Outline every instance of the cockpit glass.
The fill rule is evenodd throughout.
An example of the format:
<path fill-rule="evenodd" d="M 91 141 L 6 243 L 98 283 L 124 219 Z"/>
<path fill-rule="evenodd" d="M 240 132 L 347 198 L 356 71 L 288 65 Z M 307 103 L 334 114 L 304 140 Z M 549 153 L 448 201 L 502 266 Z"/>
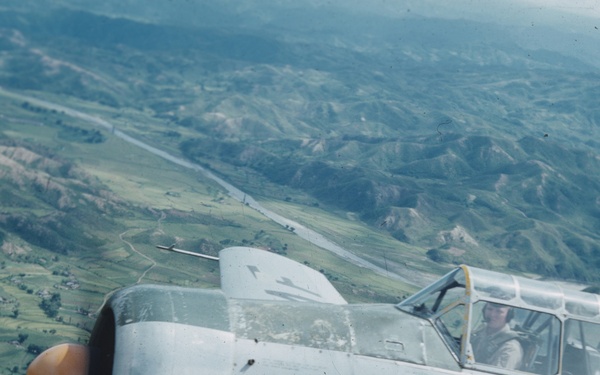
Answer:
<path fill-rule="evenodd" d="M 571 319 L 566 321 L 565 328 L 563 362 L 562 373 L 572 375 L 596 375 L 600 373 L 600 324 Z"/>
<path fill-rule="evenodd" d="M 557 309 L 561 307 L 562 303 L 563 292 L 558 287 L 551 284 L 543 284 L 533 280 L 522 278 L 518 279 L 521 291 L 521 297 L 523 301 L 530 305 L 543 308 L 553 309 Z"/>
<path fill-rule="evenodd" d="M 466 316 L 466 305 L 460 304 L 442 314 L 435 322 L 438 329 L 442 334 L 442 336 L 450 348 L 454 351 L 457 356 L 460 354 L 460 345 L 466 322 L 465 318 Z"/>
<path fill-rule="evenodd" d="M 590 318 L 600 315 L 598 299 L 597 295 L 589 293 L 580 293 L 572 292 L 570 293 L 565 293 L 565 306 L 568 312 L 572 314 Z"/>
<path fill-rule="evenodd" d="M 477 280 L 474 287 L 480 298 L 484 298 L 488 297 L 497 298 L 504 300 L 508 300 L 512 299 L 516 296 L 514 279 L 510 275 L 487 271 L 483 271 L 475 268 L 471 268 L 470 271 L 472 275 L 472 278 Z"/>
<path fill-rule="evenodd" d="M 448 308 L 464 300 L 466 294 L 465 290 L 464 273 L 455 271 L 428 287 L 398 305 L 400 309 L 425 318 L 432 318 L 444 313 Z"/>
<path fill-rule="evenodd" d="M 488 301 L 479 301 L 473 305 L 472 333 L 469 342 L 474 357 L 475 367 L 482 366 L 491 366 L 511 370 L 516 370 L 543 375 L 556 374 L 558 369 L 558 365 L 560 337 L 560 321 L 554 315 L 532 310 L 520 308 Z"/>

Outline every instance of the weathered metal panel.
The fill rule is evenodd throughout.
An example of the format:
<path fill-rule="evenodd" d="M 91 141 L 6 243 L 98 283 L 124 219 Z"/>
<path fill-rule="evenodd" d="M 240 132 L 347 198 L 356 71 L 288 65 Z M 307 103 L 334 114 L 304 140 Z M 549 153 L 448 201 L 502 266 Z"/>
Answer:
<path fill-rule="evenodd" d="M 155 375 L 176 374 L 180 375 L 211 374 L 230 374 L 233 367 L 233 358 L 235 339 L 233 333 L 182 324 L 165 322 L 152 321 L 132 323 L 121 327 L 117 330 L 113 375 Z"/>
<path fill-rule="evenodd" d="M 352 364 L 353 356 L 349 353 L 299 346 L 240 339 L 236 342 L 235 364 L 233 370 L 233 374 L 287 375 L 308 375 L 339 374 L 349 375 L 358 373 L 353 370 Z M 371 372 L 360 373 L 366 374 Z"/>
<path fill-rule="evenodd" d="M 230 306 L 232 329 L 238 338 L 259 342 L 266 342 L 345 352 L 360 355 L 402 361 L 429 366 L 433 365 L 450 370 L 460 370 L 459 365 L 439 336 L 434 327 L 427 321 L 398 310 L 392 305 L 331 305 L 306 303 L 242 301 L 232 300 Z"/>
<path fill-rule="evenodd" d="M 356 373 L 351 369 L 359 362 L 370 361 L 362 358 L 378 358 L 391 360 L 387 365 L 377 361 L 373 363 L 392 369 L 401 361 L 424 366 L 436 366 L 446 370 L 460 371 L 458 364 L 429 322 L 401 311 L 392 305 L 340 305 L 309 302 L 267 301 L 227 299 L 220 291 L 197 290 L 189 288 L 141 285 L 118 292 L 109 300 L 109 307 L 113 309 L 117 328 L 115 354 L 115 374 L 194 373 L 194 368 L 208 368 L 210 373 L 230 373 L 246 366 L 246 370 L 257 369 L 258 360 L 252 357 L 260 354 L 262 373 L 294 373 L 299 368 L 304 368 L 309 373 L 317 373 L 321 370 L 346 369 L 340 373 Z"/>
<path fill-rule="evenodd" d="M 345 300 L 331 284 L 324 275 L 304 265 L 287 258 L 279 256 L 264 250 L 246 247 L 232 247 L 219 251 L 219 262 L 221 277 L 221 288 L 226 297 L 240 299 L 271 300 L 306 302 L 317 302 L 335 304 L 347 304 Z"/>
<path fill-rule="evenodd" d="M 229 327 L 227 300 L 221 291 L 215 290 L 204 290 L 170 286 L 138 285 L 120 291 L 114 294 L 109 301 L 109 305 L 114 312 L 117 326 L 121 326 L 133 323 L 153 321 L 171 322 L 228 331 Z"/>
<path fill-rule="evenodd" d="M 343 351 L 350 351 L 352 337 L 347 324 L 346 311 L 342 306 L 338 305 L 307 303 L 240 301 L 232 300 L 230 302 L 232 329 L 238 337 L 263 342 L 269 342 L 293 345 L 301 345 L 316 348 Z"/>
<path fill-rule="evenodd" d="M 355 333 L 355 344 L 353 348 L 353 352 L 360 355 L 394 360 L 429 366 L 434 366 L 450 370 L 460 370 L 459 365 L 430 322 L 399 311 L 393 305 L 349 305 L 348 310 L 350 314 L 349 324 Z"/>

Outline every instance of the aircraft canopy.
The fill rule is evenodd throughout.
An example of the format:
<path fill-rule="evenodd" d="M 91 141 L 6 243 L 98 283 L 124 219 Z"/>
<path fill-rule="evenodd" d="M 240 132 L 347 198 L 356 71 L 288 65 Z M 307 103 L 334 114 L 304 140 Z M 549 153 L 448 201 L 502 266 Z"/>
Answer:
<path fill-rule="evenodd" d="M 544 375 L 564 374 L 595 375 L 600 367 L 600 296 L 562 287 L 556 283 L 539 281 L 462 265 L 429 286 L 397 305 L 399 309 L 431 321 L 463 367 L 495 372 L 500 367 Z M 522 355 L 511 363 L 495 363 L 491 360 L 484 360 L 481 354 L 477 355 L 476 336 L 490 324 L 484 310 L 488 304 L 504 307 L 509 312 L 506 319 L 510 330 L 522 348 Z"/>

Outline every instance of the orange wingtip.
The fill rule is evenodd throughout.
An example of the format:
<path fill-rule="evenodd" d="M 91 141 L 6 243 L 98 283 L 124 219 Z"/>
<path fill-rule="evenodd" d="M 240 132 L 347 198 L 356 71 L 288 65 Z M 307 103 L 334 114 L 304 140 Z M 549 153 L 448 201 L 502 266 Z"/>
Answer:
<path fill-rule="evenodd" d="M 43 352 L 31 363 L 27 370 L 27 375 L 84 375 L 88 374 L 89 356 L 89 352 L 88 348 L 82 345 L 74 344 L 61 344 L 50 348 Z"/>

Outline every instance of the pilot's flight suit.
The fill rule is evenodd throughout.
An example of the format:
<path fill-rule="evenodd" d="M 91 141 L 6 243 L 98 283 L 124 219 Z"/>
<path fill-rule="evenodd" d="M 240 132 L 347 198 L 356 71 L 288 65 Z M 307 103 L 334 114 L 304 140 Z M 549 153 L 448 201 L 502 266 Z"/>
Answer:
<path fill-rule="evenodd" d="M 500 331 L 490 335 L 487 334 L 485 327 L 472 335 L 471 342 L 476 362 L 487 364 L 507 369 L 519 369 L 523 358 L 523 348 L 517 339 L 518 335 L 506 324 Z"/>

